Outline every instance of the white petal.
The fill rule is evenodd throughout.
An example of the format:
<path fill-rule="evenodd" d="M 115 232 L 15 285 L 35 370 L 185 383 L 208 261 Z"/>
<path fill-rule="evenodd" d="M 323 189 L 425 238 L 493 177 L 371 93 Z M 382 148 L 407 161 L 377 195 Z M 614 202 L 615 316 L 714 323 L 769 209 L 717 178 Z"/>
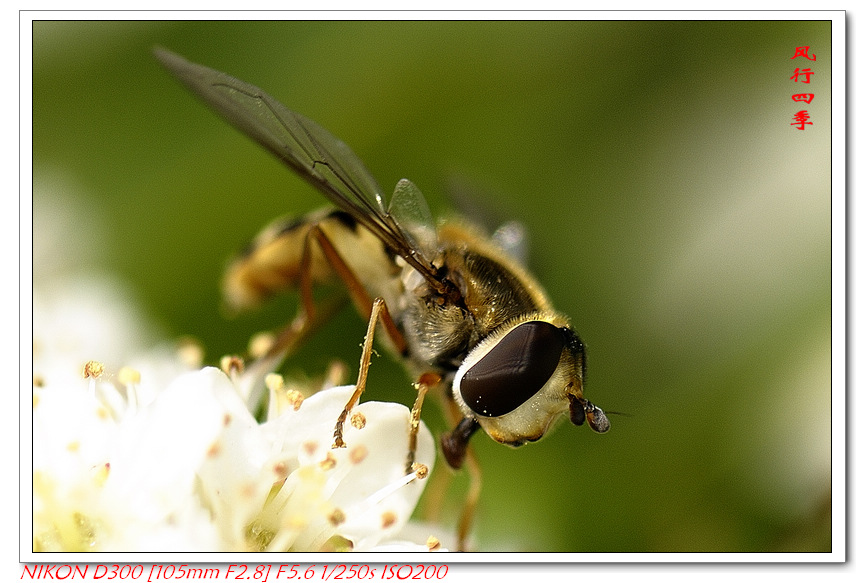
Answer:
<path fill-rule="evenodd" d="M 399 531 L 408 520 L 425 486 L 424 480 L 415 479 L 403 486 L 408 452 L 410 413 L 405 406 L 391 403 L 367 402 L 354 409 L 366 417 L 366 426 L 362 429 L 352 428 L 346 431 L 345 438 L 350 456 L 352 448 L 365 448 L 368 455 L 361 461 L 353 465 L 330 499 L 336 506 L 345 509 L 346 521 L 338 530 L 340 534 L 354 541 L 356 550 L 361 550 L 376 544 L 383 538 Z M 415 461 L 432 470 L 435 454 L 434 441 L 426 425 L 420 424 Z"/>
<path fill-rule="evenodd" d="M 151 405 L 132 418 L 125 419 L 118 442 L 112 456 L 111 474 L 107 486 L 125 492 L 130 504 L 144 514 L 153 513 L 157 517 L 174 510 L 192 495 L 196 472 L 224 427 L 229 420 L 254 426 L 254 420 L 237 396 L 229 379 L 218 369 L 206 368 L 200 371 L 182 375 L 163 391 Z"/>
<path fill-rule="evenodd" d="M 109 461 L 110 444 L 116 439 L 118 428 L 106 408 L 88 392 L 88 381 L 78 378 L 69 386 L 46 389 L 34 388 L 33 395 L 33 471 L 49 472 L 59 484 L 73 484 L 81 480 L 93 467 L 102 465 Z"/>

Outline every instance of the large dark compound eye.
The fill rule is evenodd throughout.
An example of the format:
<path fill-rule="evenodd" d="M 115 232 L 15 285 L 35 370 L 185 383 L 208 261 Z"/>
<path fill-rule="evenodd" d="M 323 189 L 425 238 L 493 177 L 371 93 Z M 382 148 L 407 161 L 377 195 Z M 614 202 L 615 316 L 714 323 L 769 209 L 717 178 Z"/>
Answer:
<path fill-rule="evenodd" d="M 495 346 L 465 372 L 460 382 L 460 393 L 464 401 L 476 414 L 487 417 L 496 417 L 511 412 L 538 392 L 549 379 L 557 367 L 565 344 L 564 336 L 561 330 L 552 324 L 541 321 L 533 321 L 519 325 L 501 338 Z"/>

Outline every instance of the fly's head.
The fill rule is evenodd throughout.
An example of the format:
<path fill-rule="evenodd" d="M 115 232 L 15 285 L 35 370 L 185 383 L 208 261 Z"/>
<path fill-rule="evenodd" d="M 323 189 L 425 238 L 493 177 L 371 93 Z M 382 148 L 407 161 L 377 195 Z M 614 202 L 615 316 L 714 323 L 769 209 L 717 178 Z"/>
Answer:
<path fill-rule="evenodd" d="M 454 377 L 452 395 L 465 417 L 457 429 L 445 435 L 442 442 L 446 457 L 452 466 L 459 467 L 469 437 L 479 427 L 497 442 L 516 447 L 543 437 L 557 419 L 565 413 L 576 426 L 586 423 L 596 432 L 605 433 L 611 425 L 603 411 L 584 398 L 585 349 L 580 338 L 560 317 L 535 314 L 506 325 L 477 345 L 468 355 Z"/>

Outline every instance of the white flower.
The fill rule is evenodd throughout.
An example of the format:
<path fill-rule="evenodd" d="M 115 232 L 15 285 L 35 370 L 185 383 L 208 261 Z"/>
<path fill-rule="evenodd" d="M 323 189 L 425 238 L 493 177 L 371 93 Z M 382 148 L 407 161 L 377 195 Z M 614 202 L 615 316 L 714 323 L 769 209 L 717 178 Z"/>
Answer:
<path fill-rule="evenodd" d="M 135 550 L 147 547 L 146 540 L 161 540 L 166 544 L 186 546 L 207 544 L 208 517 L 196 503 L 179 490 L 170 493 L 169 488 L 189 477 L 174 466 L 182 459 L 190 460 L 189 443 L 193 436 L 187 436 L 165 453 L 164 443 L 153 438 L 160 430 L 148 424 L 171 419 L 166 408 L 171 406 L 176 390 L 166 390 L 144 407 L 137 406 L 135 375 L 128 372 L 113 374 L 93 360 L 85 365 L 89 378 L 60 381 L 44 381 L 33 389 L 33 444 L 34 550 L 72 551 Z M 118 378 L 128 376 L 128 384 L 121 388 Z M 156 459 L 161 450 L 165 455 Z"/>
<path fill-rule="evenodd" d="M 362 428 L 345 425 L 346 448 L 332 449 L 334 422 L 355 388 L 348 386 L 324 390 L 304 400 L 296 411 L 291 407 L 274 420 L 257 427 L 249 417 L 231 418 L 212 446 L 199 472 L 201 497 L 213 514 L 225 546 L 237 550 L 370 550 L 378 543 L 397 534 L 409 518 L 425 483 L 414 474 L 405 474 L 410 412 L 403 405 L 367 401 L 354 408 L 354 415 L 362 415 L 366 421 Z M 432 468 L 435 452 L 431 435 L 424 427 L 419 436 L 417 460 L 428 468 Z"/>
<path fill-rule="evenodd" d="M 435 540 L 418 543 L 401 542 L 401 534 L 426 484 L 419 476 L 432 469 L 435 453 L 432 436 L 421 424 L 415 458 L 421 471 L 406 474 L 410 412 L 402 404 L 362 402 L 353 409 L 354 424 L 345 423 L 346 448 L 331 449 L 335 422 L 354 389 L 350 386 L 325 389 L 304 399 L 294 390 L 270 381 L 271 404 L 266 423 L 257 423 L 244 401 L 251 380 L 241 374 L 227 375 L 217 368 L 190 368 L 188 360 L 164 349 L 137 359 L 112 330 L 112 324 L 139 330 L 132 318 L 116 318 L 117 310 L 93 310 L 76 301 L 64 302 L 86 318 L 42 317 L 57 312 L 43 304 L 34 331 L 33 440 L 34 549 L 45 551 L 226 551 L 409 550 L 438 548 Z M 100 345 L 90 332 L 107 339 L 109 365 L 79 353 L 78 348 L 100 353 Z M 52 331 L 51 322 L 66 323 L 63 332 Z M 101 297 L 88 287 L 88 298 Z"/>

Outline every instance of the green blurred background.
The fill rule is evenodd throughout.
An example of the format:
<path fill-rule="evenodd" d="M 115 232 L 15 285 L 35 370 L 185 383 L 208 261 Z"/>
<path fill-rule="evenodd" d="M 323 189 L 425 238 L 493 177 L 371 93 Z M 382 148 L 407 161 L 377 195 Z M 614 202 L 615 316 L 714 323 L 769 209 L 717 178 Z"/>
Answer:
<path fill-rule="evenodd" d="M 260 148 L 219 119 L 160 68 L 149 52 L 155 43 L 261 87 L 290 107 L 316 120 L 351 145 L 388 191 L 403 176 L 415 181 L 438 214 L 450 209 L 445 185 L 452 176 L 475 186 L 503 218 L 519 218 L 530 230 L 531 265 L 559 310 L 569 315 L 589 348 L 587 397 L 614 414 L 610 433 L 600 436 L 565 423 L 540 443 L 512 451 L 479 434 L 474 440 L 485 475 L 475 537 L 480 550 L 607 552 L 681 552 L 830 551 L 830 532 L 830 194 L 830 22 L 203 22 L 38 22 L 33 27 L 33 119 L 35 246 L 45 234 L 39 219 L 59 207 L 84 212 L 76 227 L 99 244 L 61 269 L 105 270 L 127 281 L 169 336 L 192 335 L 203 341 L 209 362 L 244 349 L 251 333 L 283 323 L 294 313 L 294 298 L 283 298 L 257 313 L 230 320 L 220 312 L 218 285 L 225 260 L 274 216 L 317 209 L 325 200 Z M 365 323 L 347 310 L 285 366 L 288 373 L 320 374 L 334 356 L 356 366 Z M 409 381 L 399 366 L 383 358 L 375 360 L 367 398 L 413 401 Z M 799 109 L 808 109 L 813 125 L 800 132 L 789 125 Z M 809 85 L 790 81 L 795 66 L 816 71 Z M 807 45 L 818 60 L 791 59 L 797 47 Z M 792 103 L 792 93 L 815 93 L 811 105 Z M 424 411 L 428 423 L 440 429 L 438 414 L 431 405 Z M 79 239 L 70 236 L 62 256 L 74 255 Z M 466 481 L 458 477 L 452 491 L 454 502 Z"/>

